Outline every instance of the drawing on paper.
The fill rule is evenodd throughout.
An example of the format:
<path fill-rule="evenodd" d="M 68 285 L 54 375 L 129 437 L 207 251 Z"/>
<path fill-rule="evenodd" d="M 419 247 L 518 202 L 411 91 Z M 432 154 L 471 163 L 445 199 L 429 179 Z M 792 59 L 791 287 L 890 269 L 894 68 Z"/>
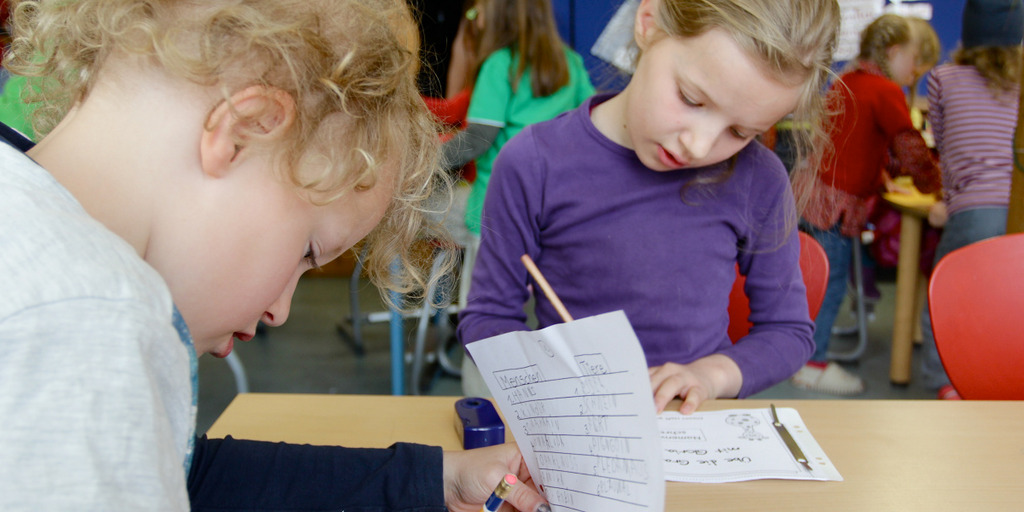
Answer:
<path fill-rule="evenodd" d="M 727 417 L 725 421 L 727 424 L 738 427 L 743 430 L 738 438 L 754 441 L 761 441 L 769 439 L 769 437 L 758 431 L 757 426 L 762 422 L 750 414 L 743 413 L 741 414 L 732 414 Z"/>

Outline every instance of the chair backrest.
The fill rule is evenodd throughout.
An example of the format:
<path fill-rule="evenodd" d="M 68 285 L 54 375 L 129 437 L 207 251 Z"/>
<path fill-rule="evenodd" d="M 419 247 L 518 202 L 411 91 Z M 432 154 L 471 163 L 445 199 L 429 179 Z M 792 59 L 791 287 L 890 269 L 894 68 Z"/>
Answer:
<path fill-rule="evenodd" d="M 1012 234 L 981 241 L 953 251 L 940 260 L 933 272 L 928 289 L 929 307 L 935 341 L 941 360 L 952 383 L 962 398 L 985 400 L 997 399 L 1016 400 L 1024 399 L 1024 265 L 1024 234 Z"/>
<path fill-rule="evenodd" d="M 809 311 L 811 318 L 815 318 L 822 303 L 827 286 L 829 271 L 828 258 L 822 246 L 810 235 L 800 231 L 799 236 L 801 247 L 799 262 L 807 292 Z M 737 277 L 730 295 L 729 311 L 730 321 L 728 329 L 728 334 L 733 343 L 748 333 L 753 325 L 749 320 L 750 307 L 748 299 L 744 291 L 745 276 L 740 274 L 737 267 Z"/>

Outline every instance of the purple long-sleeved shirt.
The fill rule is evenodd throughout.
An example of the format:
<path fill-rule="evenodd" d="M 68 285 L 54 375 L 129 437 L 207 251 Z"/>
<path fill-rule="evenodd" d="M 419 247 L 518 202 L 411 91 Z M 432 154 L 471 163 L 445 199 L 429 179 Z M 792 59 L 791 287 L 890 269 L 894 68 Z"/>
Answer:
<path fill-rule="evenodd" d="M 519 257 L 529 254 L 575 319 L 623 309 L 641 342 L 650 367 L 668 362 L 687 363 L 718 352 L 735 360 L 743 375 L 742 398 L 788 378 L 808 360 L 814 347 L 805 289 L 798 264 L 800 249 L 795 224 L 794 202 L 786 171 L 775 154 L 754 142 L 738 153 L 734 174 L 720 184 L 684 186 L 697 176 L 721 172 L 725 163 L 713 168 L 655 172 L 643 166 L 633 151 L 613 142 L 598 131 L 589 119 L 590 108 L 608 97 L 596 97 L 556 119 L 530 126 L 505 145 L 496 162 L 483 209 L 481 244 L 466 308 L 461 314 L 458 331 L 463 344 L 507 332 L 528 329 L 523 305 L 528 301 L 530 278 Z M 752 331 L 733 346 L 727 335 L 729 294 L 735 278 L 736 264 L 747 277 L 746 292 L 750 298 Z M 541 328 L 561 321 L 551 304 L 538 293 L 535 312 Z"/>

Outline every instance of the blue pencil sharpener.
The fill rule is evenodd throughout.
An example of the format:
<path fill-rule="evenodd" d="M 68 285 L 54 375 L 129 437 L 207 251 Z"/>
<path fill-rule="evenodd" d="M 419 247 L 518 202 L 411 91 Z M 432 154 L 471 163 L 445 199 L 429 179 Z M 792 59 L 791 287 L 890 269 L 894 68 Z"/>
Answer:
<path fill-rule="evenodd" d="M 477 397 L 469 397 L 458 400 L 455 404 L 456 416 L 455 427 L 465 450 L 505 443 L 505 426 L 493 405 L 488 399 Z"/>

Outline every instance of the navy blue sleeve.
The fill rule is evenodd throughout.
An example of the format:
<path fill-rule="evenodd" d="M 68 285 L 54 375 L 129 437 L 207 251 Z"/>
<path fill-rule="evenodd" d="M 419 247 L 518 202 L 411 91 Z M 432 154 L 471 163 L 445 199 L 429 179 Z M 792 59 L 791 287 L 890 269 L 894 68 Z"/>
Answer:
<path fill-rule="evenodd" d="M 434 447 L 399 442 L 386 449 L 363 449 L 239 440 L 228 437 L 224 439 L 209 439 L 204 436 L 197 439 L 188 481 L 188 491 L 193 511 L 255 511 L 286 510 L 294 512 L 343 510 L 354 512 L 412 511 L 419 512 L 445 512 L 442 475 L 442 449 Z"/>
<path fill-rule="evenodd" d="M 19 132 L 3 123 L 0 123 L 0 142 L 5 143 L 19 150 L 24 153 L 33 148 L 35 143 Z"/>

